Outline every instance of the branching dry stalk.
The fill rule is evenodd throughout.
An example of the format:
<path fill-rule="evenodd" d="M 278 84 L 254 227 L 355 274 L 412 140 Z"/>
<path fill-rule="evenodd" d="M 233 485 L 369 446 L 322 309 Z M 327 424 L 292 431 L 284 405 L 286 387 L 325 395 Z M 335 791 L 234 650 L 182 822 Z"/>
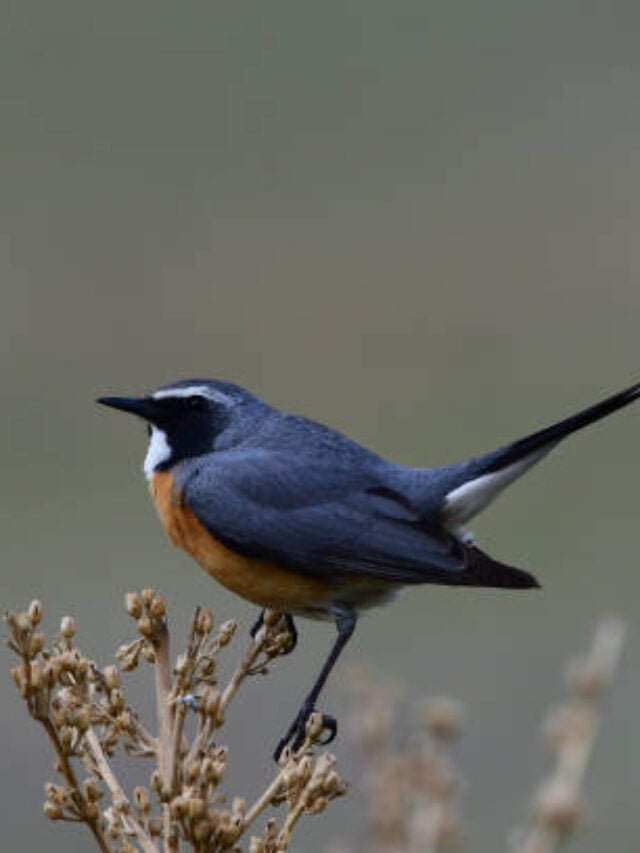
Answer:
<path fill-rule="evenodd" d="M 543 733 L 555 756 L 556 764 L 550 776 L 541 784 L 534 798 L 532 826 L 528 828 L 513 832 L 511 848 L 514 853 L 555 853 L 561 845 L 583 822 L 586 810 L 583 794 L 583 784 L 601 721 L 602 698 L 618 667 L 625 643 L 625 625 L 617 619 L 601 621 L 597 627 L 592 647 L 587 655 L 570 661 L 566 671 L 566 680 L 570 695 L 567 701 L 550 712 L 543 726 Z"/>
<path fill-rule="evenodd" d="M 362 766 L 360 791 L 365 804 L 367 840 L 364 849 L 378 853 L 436 853 L 447 848 L 459 836 L 458 779 L 452 759 L 452 743 L 459 730 L 462 714 L 461 705 L 447 698 L 426 700 L 419 708 L 416 726 L 411 726 L 402 743 L 397 744 L 397 733 L 408 728 L 398 722 L 398 694 L 388 685 L 377 683 L 359 672 L 352 672 L 346 683 L 352 698 L 351 735 L 358 749 Z M 579 826 L 584 816 L 583 785 L 600 724 L 603 696 L 617 669 L 624 648 L 625 626 L 618 620 L 604 620 L 597 627 L 592 648 L 586 656 L 569 662 L 566 677 L 571 696 L 564 704 L 550 712 L 543 730 L 557 760 L 553 772 L 541 785 L 535 797 L 532 826 L 512 832 L 510 846 L 513 853 L 557 853 L 561 845 Z M 348 848 L 339 848 L 342 853 L 348 853 Z"/>
<path fill-rule="evenodd" d="M 285 749 L 273 778 L 249 807 L 241 797 L 227 798 L 222 791 L 229 750 L 219 742 L 220 729 L 245 680 L 268 671 L 269 663 L 292 648 L 285 618 L 267 610 L 261 626 L 225 686 L 217 684 L 218 659 L 235 635 L 236 623 L 228 620 L 215 630 L 211 612 L 197 608 L 185 643 L 172 668 L 165 602 L 151 589 L 126 595 L 126 609 L 136 623 L 137 637 L 117 649 L 118 664 L 100 668 L 76 647 L 74 619 L 64 616 L 57 639 L 48 648 L 39 629 L 43 606 L 35 600 L 25 612 L 7 614 L 8 644 L 20 660 L 11 673 L 31 716 L 42 725 L 54 749 L 60 783 L 46 783 L 45 816 L 86 825 L 102 853 L 116 851 L 154 853 L 241 851 L 240 842 L 251 853 L 282 853 L 289 849 L 293 831 L 303 816 L 322 812 L 330 801 L 346 792 L 332 755 L 313 751 L 322 736 L 322 716 L 316 713 L 308 720 L 306 741 L 297 752 Z M 407 729 L 397 724 L 398 693 L 385 684 L 378 684 L 359 673 L 348 680 L 353 700 L 351 730 L 362 760 L 361 787 L 367 814 L 369 839 L 365 849 L 377 853 L 439 853 L 459 836 L 458 778 L 452 759 L 452 747 L 463 717 L 460 704 L 444 697 L 419 704 L 416 723 L 398 746 L 396 734 Z M 582 822 L 585 812 L 582 787 L 600 724 L 602 697 L 617 668 L 624 647 L 625 626 L 616 619 L 599 623 L 592 648 L 585 657 L 572 661 L 567 668 L 568 700 L 549 714 L 543 730 L 555 756 L 555 767 L 536 794 L 531 825 L 511 833 L 512 853 L 554 853 Z M 125 699 L 120 673 L 135 670 L 142 661 L 154 666 L 157 734 L 151 734 Z M 132 758 L 154 761 L 148 787 L 138 786 L 128 795 L 113 769 L 111 759 L 119 747 Z M 267 808 L 282 808 L 280 823 L 273 815 L 266 820 L 261 834 L 251 834 Z M 196 719 L 191 737 L 184 726 L 190 714 Z"/>
<path fill-rule="evenodd" d="M 404 743 L 397 745 L 396 733 L 406 727 L 397 724 L 397 693 L 388 685 L 376 683 L 360 672 L 353 672 L 346 683 L 353 700 L 350 730 L 357 746 L 362 765 L 362 793 L 365 803 L 369 841 L 366 849 L 381 853 L 435 853 L 456 839 L 458 832 L 458 780 L 451 754 L 454 740 L 458 734 L 462 717 L 462 705 L 449 699 L 439 698 L 422 701 L 416 708 L 417 723 Z"/>
<path fill-rule="evenodd" d="M 286 622 L 278 613 L 266 611 L 263 623 L 228 683 L 220 690 L 217 679 L 218 657 L 235 635 L 236 622 L 224 622 L 215 632 L 212 614 L 203 608 L 196 611 L 185 647 L 171 668 L 165 601 L 151 589 L 126 595 L 126 609 L 136 623 L 137 638 L 119 647 L 116 657 L 120 664 L 100 668 L 83 654 L 74 643 L 75 625 L 71 617 L 63 617 L 60 634 L 48 649 L 38 627 L 42 617 L 42 604 L 34 600 L 27 611 L 7 614 L 8 644 L 20 659 L 11 674 L 31 716 L 43 726 L 57 755 L 56 768 L 63 784 L 47 783 L 44 811 L 47 818 L 86 824 L 99 850 L 154 853 L 240 851 L 239 843 L 246 839 L 250 853 L 279 853 L 288 849 L 293 828 L 302 816 L 322 812 L 330 800 L 345 793 L 346 786 L 334 768 L 335 758 L 327 753 L 316 755 L 314 749 L 322 734 L 322 715 L 314 714 L 308 722 L 306 740 L 298 751 L 285 750 L 272 780 L 249 808 L 241 797 L 233 797 L 229 806 L 221 788 L 228 759 L 228 749 L 217 741 L 228 709 L 246 679 L 267 672 L 269 663 L 292 648 Z M 121 684 L 121 673 L 135 670 L 141 661 L 153 664 L 158 735 L 151 735 L 127 702 Z M 117 748 L 123 748 L 132 759 L 147 758 L 156 762 L 147 787 L 139 786 L 128 796 L 110 764 Z M 260 835 L 249 835 L 267 808 L 279 806 L 285 810 L 281 825 L 271 816 Z M 188 714 L 196 716 L 195 732 L 190 739 L 184 729 Z"/>

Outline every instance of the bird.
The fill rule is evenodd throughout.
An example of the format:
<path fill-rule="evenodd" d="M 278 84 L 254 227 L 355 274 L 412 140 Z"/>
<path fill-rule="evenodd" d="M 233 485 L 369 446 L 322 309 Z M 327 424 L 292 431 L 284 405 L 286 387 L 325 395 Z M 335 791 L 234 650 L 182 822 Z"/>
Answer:
<path fill-rule="evenodd" d="M 640 382 L 547 427 L 483 455 L 437 467 L 412 467 L 391 462 L 332 428 L 302 416 L 281 411 L 233 382 L 186 378 L 139 397 L 104 396 L 97 399 L 99 404 L 140 417 L 147 424 L 148 446 L 143 468 L 156 509 L 171 542 L 187 551 L 204 570 L 226 588 L 260 607 L 284 613 L 293 638 L 297 638 L 293 616 L 333 621 L 338 631 L 324 664 L 288 729 L 279 741 L 274 756 L 277 761 L 288 744 L 295 751 L 304 741 L 306 726 L 333 667 L 353 633 L 362 610 L 389 602 L 401 587 L 426 583 L 525 590 L 540 586 L 536 578 L 527 571 L 499 562 L 479 548 L 466 525 L 505 489 L 550 452 L 562 439 L 630 404 L 640 396 Z M 336 736 L 337 720 L 323 713 L 325 744 Z"/>

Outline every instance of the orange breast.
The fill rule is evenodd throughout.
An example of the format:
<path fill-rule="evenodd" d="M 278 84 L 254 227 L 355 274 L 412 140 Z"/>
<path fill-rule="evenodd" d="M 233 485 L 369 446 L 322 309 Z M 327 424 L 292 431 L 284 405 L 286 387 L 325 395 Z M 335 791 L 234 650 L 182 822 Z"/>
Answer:
<path fill-rule="evenodd" d="M 174 488 L 173 479 L 169 472 L 160 472 L 153 475 L 150 486 L 156 508 L 165 529 L 173 543 L 191 554 L 205 571 L 230 590 L 257 605 L 283 611 L 303 611 L 324 610 L 331 599 L 331 593 L 336 584 L 299 574 L 269 562 L 243 556 L 232 551 L 222 544 L 202 526 Z"/>

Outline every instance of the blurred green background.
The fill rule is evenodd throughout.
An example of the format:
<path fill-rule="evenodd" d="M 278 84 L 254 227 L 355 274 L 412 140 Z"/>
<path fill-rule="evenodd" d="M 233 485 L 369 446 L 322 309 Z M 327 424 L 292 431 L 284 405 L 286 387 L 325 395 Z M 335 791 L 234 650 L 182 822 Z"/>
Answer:
<path fill-rule="evenodd" d="M 81 644 L 102 657 L 130 631 L 120 603 L 125 589 L 153 584 L 166 594 L 178 631 L 199 602 L 248 626 L 253 610 L 219 588 L 163 539 L 140 473 L 145 441 L 141 426 L 92 404 L 97 394 L 140 392 L 176 378 L 201 375 L 235 379 L 280 406 L 321 419 L 401 462 L 424 465 L 456 460 L 524 434 L 639 379 L 640 243 L 640 13 L 635 3 L 395 2 L 93 2 L 89 0 L 5 0 L 1 18 L 2 224 L 0 346 L 2 351 L 3 553 L 0 594 L 4 609 L 42 597 L 50 629 L 64 612 L 76 613 Z M 640 584 L 637 553 L 640 408 L 635 407 L 575 438 L 518 485 L 474 526 L 481 544 L 497 557 L 535 571 L 545 585 L 539 594 L 418 588 L 364 619 L 344 662 L 369 662 L 406 685 L 410 697 L 447 691 L 468 703 L 468 726 L 458 754 L 463 767 L 466 850 L 503 850 L 506 829 L 525 815 L 527 798 L 551 762 L 539 744 L 538 725 L 548 704 L 562 695 L 561 671 L 568 656 L 586 645 L 597 616 L 616 612 L 631 621 L 631 645 L 611 699 L 588 785 L 594 824 L 569 846 L 573 851 L 638 851 L 640 657 L 636 623 Z M 83 832 L 47 823 L 41 813 L 42 787 L 52 756 L 5 675 L 2 681 L 2 850 L 88 850 Z M 304 624 L 297 654 L 238 704 L 229 733 L 233 768 L 229 784 L 250 797 L 270 771 L 269 754 L 333 636 L 330 626 Z M 348 798 L 307 824 L 294 849 L 317 852 L 334 839 L 357 840 L 361 825 L 357 802 Z M 342 741 L 336 746 L 345 776 L 357 779 L 357 765 Z M 336 677 L 323 706 L 339 713 L 344 704 Z"/>

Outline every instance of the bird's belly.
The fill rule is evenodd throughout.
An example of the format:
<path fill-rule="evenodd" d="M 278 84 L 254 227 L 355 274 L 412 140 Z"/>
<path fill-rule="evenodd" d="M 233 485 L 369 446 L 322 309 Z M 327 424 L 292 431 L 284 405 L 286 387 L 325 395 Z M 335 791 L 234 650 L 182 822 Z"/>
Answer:
<path fill-rule="evenodd" d="M 168 471 L 154 474 L 150 486 L 155 505 L 163 525 L 172 542 L 189 553 L 206 572 L 231 591 L 262 607 L 270 607 L 277 610 L 320 616 L 327 614 L 334 596 L 336 584 L 289 570 L 263 560 L 247 557 L 234 552 L 221 543 L 202 525 L 176 492 L 171 475 Z"/>

